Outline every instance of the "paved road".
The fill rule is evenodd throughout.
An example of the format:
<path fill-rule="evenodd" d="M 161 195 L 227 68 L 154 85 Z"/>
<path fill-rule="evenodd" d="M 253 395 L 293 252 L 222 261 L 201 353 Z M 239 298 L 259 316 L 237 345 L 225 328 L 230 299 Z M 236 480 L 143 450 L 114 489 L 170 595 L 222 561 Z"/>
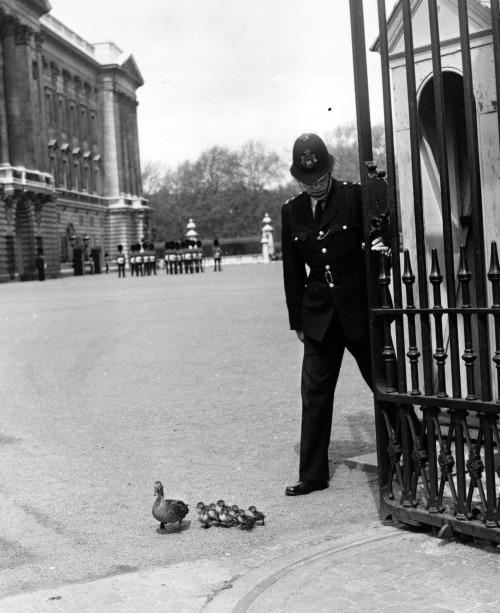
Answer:
<path fill-rule="evenodd" d="M 375 450 L 371 397 L 349 358 L 337 394 L 335 441 L 331 448 L 332 484 L 329 490 L 299 500 L 283 496 L 284 486 L 296 479 L 300 404 L 298 393 L 301 346 L 288 328 L 281 282 L 281 263 L 226 267 L 222 273 L 118 279 L 114 274 L 0 286 L 1 387 L 0 452 L 2 475 L 0 482 L 0 597 L 109 577 L 125 577 L 127 572 L 160 570 L 184 564 L 230 564 L 233 577 L 250 568 L 309 546 L 378 526 L 377 485 L 373 477 L 344 467 L 344 458 Z M 199 499 L 209 503 L 220 498 L 246 507 L 254 503 L 267 514 L 268 521 L 251 532 L 223 528 L 200 529 L 193 510 Z M 180 533 L 159 534 L 151 512 L 154 480 L 162 479 L 167 496 L 184 499 L 193 509 Z"/>

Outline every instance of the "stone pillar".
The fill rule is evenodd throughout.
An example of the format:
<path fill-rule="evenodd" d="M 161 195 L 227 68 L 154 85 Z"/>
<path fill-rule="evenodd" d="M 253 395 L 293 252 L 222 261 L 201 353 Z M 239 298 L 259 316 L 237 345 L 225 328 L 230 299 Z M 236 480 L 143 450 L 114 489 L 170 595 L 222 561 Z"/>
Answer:
<path fill-rule="evenodd" d="M 23 156 L 16 163 L 35 170 L 38 166 L 36 153 L 37 145 L 36 133 L 40 130 L 41 119 L 37 93 L 38 83 L 38 66 L 34 49 L 34 32 L 28 25 L 18 24 L 16 28 L 16 34 L 15 38 L 17 63 L 16 68 L 17 87 L 19 94 L 20 110 L 19 124 L 22 130 L 21 137 L 23 144 Z"/>
<path fill-rule="evenodd" d="M 4 113 L 0 113 L 0 166 L 10 166 L 8 136 L 7 119 L 5 111 Z M 5 86 L 4 82 L 5 74 L 3 44 L 0 44 L 0 108 L 6 109 Z M 0 25 L 0 34 L 2 43 L 5 30 L 3 21 L 5 17 L 2 14 Z"/>
<path fill-rule="evenodd" d="M 36 109 L 33 109 L 35 122 L 34 128 L 35 152 L 36 168 L 43 171 L 52 172 L 50 163 L 46 131 L 46 120 L 45 97 L 42 48 L 43 40 L 43 36 L 38 33 L 34 35 L 35 55 L 35 59 L 32 60 L 32 75 L 34 91 L 34 96 Z"/>
<path fill-rule="evenodd" d="M 261 242 L 262 248 L 263 262 L 268 264 L 270 260 L 269 255 L 269 249 L 268 240 L 265 233 L 263 231 Z"/>
<path fill-rule="evenodd" d="M 21 114 L 20 93 L 18 89 L 19 77 L 17 70 L 16 44 L 15 39 L 18 20 L 10 16 L 4 16 L 2 20 L 1 32 L 3 56 L 3 79 L 5 91 L 5 101 L 6 121 L 8 132 L 8 163 L 14 165 L 18 165 L 22 164 L 24 160 L 23 137 L 23 131 L 21 123 Z"/>
<path fill-rule="evenodd" d="M 262 230 L 264 235 L 267 239 L 268 243 L 268 252 L 269 256 L 274 256 L 274 246 L 273 231 L 273 227 L 270 225 L 271 219 L 267 212 L 263 219 L 264 226 Z"/>
<path fill-rule="evenodd" d="M 120 194 L 119 174 L 117 142 L 117 120 L 115 112 L 115 101 L 114 86 L 112 78 L 106 77 L 103 82 L 102 96 L 103 104 L 102 108 L 103 116 L 103 163 L 104 167 L 101 175 L 103 196 L 108 197 L 118 198 Z"/>
<path fill-rule="evenodd" d="M 142 198 L 142 183 L 140 159 L 140 154 L 138 130 L 137 111 L 138 102 L 136 100 L 133 102 L 132 115 L 132 129 L 134 149 L 133 170 L 135 178 L 135 195 Z"/>

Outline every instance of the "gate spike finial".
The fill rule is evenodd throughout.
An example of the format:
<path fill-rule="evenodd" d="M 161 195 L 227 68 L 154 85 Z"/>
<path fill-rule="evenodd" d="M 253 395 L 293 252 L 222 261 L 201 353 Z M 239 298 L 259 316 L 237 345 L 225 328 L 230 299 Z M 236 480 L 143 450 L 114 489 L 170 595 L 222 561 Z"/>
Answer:
<path fill-rule="evenodd" d="M 471 273 L 468 267 L 468 263 L 467 261 L 465 245 L 460 245 L 460 262 L 459 266 L 458 277 L 461 282 L 467 282 L 471 280 Z"/>
<path fill-rule="evenodd" d="M 492 289 L 493 301 L 492 307 L 496 308 L 500 307 L 500 267 L 497 248 L 496 241 L 492 241 L 491 246 L 491 255 L 490 268 L 487 276 L 490 281 L 492 285 Z"/>
<path fill-rule="evenodd" d="M 415 279 L 415 275 L 413 273 L 411 265 L 409 251 L 408 249 L 404 249 L 404 272 L 402 276 L 403 282 L 406 284 L 410 284 L 414 283 Z"/>
<path fill-rule="evenodd" d="M 432 265 L 431 272 L 429 278 L 430 282 L 434 284 L 435 283 L 439 283 L 442 281 L 443 277 L 440 271 L 439 261 L 438 258 L 437 249 L 433 247 L 432 252 Z"/>
<path fill-rule="evenodd" d="M 500 279 L 500 266 L 496 241 L 493 240 L 491 243 L 491 253 L 490 268 L 488 274 L 488 278 L 491 280 L 495 280 Z"/>

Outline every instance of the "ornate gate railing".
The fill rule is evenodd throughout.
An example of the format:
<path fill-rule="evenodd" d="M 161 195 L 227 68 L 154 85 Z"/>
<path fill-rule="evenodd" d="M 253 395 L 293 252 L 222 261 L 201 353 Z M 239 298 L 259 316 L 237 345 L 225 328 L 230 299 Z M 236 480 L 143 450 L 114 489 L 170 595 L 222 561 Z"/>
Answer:
<path fill-rule="evenodd" d="M 350 0 L 360 165 L 362 172 L 365 235 L 368 239 L 390 225 L 392 258 L 370 254 L 367 261 L 370 283 L 370 313 L 375 390 L 375 409 L 381 504 L 381 516 L 417 525 L 428 524 L 446 533 L 477 536 L 498 544 L 500 537 L 500 270 L 496 243 L 484 237 L 492 235 L 492 228 L 484 229 L 485 207 L 494 207 L 494 200 L 484 198 L 486 176 L 482 175 L 485 155 L 478 145 L 477 110 L 471 54 L 470 11 L 491 12 L 491 26 L 481 32 L 490 42 L 492 59 L 489 78 L 498 102 L 500 98 L 500 19 L 499 0 L 491 0 L 489 8 L 476 0 L 457 0 L 459 35 L 454 42 L 456 54 L 460 54 L 466 142 L 462 142 L 468 173 L 469 213 L 460 220 L 468 228 L 467 243 L 456 245 L 455 192 L 450 189 L 450 162 L 439 22 L 438 0 L 399 0 L 389 20 L 393 35 L 395 21 L 399 16 L 404 49 L 399 58 L 405 68 L 409 157 L 396 152 L 388 22 L 385 0 L 378 0 L 379 28 L 378 50 L 381 58 L 387 162 L 387 173 L 379 171 L 373 162 L 363 10 L 363 0 Z M 422 178 L 422 132 L 413 37 L 414 15 L 417 7 L 427 12 L 426 22 L 430 43 L 425 50 L 431 57 L 434 115 L 433 122 L 442 227 L 439 248 L 429 246 Z M 403 222 L 401 198 L 395 178 L 405 164 L 411 166 L 405 176 L 411 177 L 410 213 Z M 500 112 L 495 104 L 497 120 L 489 156 L 499 164 Z M 405 245 L 405 230 L 411 224 L 412 242 Z"/>

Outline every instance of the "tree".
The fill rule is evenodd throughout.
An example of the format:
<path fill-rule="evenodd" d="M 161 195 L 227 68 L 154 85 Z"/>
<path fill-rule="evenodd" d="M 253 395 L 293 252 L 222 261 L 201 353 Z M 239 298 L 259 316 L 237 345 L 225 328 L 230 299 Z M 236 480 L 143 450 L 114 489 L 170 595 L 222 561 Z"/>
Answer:
<path fill-rule="evenodd" d="M 146 198 L 148 198 L 159 191 L 164 183 L 165 168 L 161 163 L 149 160 L 143 165 L 142 172 L 142 183 L 143 193 Z"/>
<path fill-rule="evenodd" d="M 240 167 L 241 179 L 243 186 L 248 190 L 256 194 L 261 192 L 266 188 L 272 188 L 281 183 L 283 178 L 282 163 L 278 155 L 274 152 L 268 153 L 262 143 L 257 141 L 247 141 L 238 154 Z"/>
<path fill-rule="evenodd" d="M 184 236 L 187 220 L 191 217 L 195 220 L 200 236 L 236 237 L 260 234 L 262 217 L 282 203 L 282 195 L 276 196 L 276 189 L 282 179 L 280 158 L 273 152 L 268 153 L 261 143 L 251 140 L 238 151 L 232 151 L 224 147 L 215 146 L 202 153 L 196 162 L 186 161 L 180 164 L 175 171 L 164 171 L 161 188 L 151 195 L 149 202 L 152 209 L 152 224 L 161 240 L 170 240 Z M 148 178 L 152 171 L 148 166 Z"/>
<path fill-rule="evenodd" d="M 359 181 L 360 177 L 357 130 L 355 123 L 351 122 L 336 127 L 325 139 L 328 149 L 335 155 L 335 175 L 344 180 L 353 181 Z M 372 145 L 374 160 L 377 164 L 379 168 L 385 168 L 385 150 L 384 129 L 382 125 L 376 125 L 372 127 Z"/>

